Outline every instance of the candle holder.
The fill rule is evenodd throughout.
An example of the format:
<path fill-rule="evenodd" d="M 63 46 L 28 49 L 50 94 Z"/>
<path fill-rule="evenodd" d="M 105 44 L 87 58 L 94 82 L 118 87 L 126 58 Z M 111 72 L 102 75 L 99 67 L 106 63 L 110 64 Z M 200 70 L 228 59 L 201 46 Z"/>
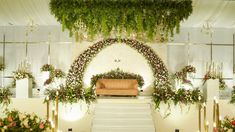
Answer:
<path fill-rule="evenodd" d="M 198 120 L 199 126 L 198 125 L 199 129 L 199 132 L 201 132 L 201 104 L 199 104 L 198 116 Z"/>
<path fill-rule="evenodd" d="M 50 106 L 49 100 L 49 96 L 47 96 L 46 99 L 46 108 L 47 106 L 46 111 L 47 115 L 46 113 L 47 120 L 48 122 L 49 118 L 49 104 Z"/>
<path fill-rule="evenodd" d="M 216 78 L 222 78 L 223 70 L 223 63 L 213 62 L 214 61 L 210 62 L 206 62 L 206 74 L 210 74 L 212 76 Z"/>
<path fill-rule="evenodd" d="M 209 122 L 207 120 L 206 124 L 206 128 L 205 132 L 208 132 L 209 130 Z"/>
<path fill-rule="evenodd" d="M 53 107 L 52 114 L 52 118 L 51 122 L 52 132 L 55 132 L 55 123 L 54 125 L 55 119 L 55 111 Z"/>
<path fill-rule="evenodd" d="M 204 113 L 204 131 L 206 131 L 207 127 L 206 114 L 206 103 L 204 101 L 203 105 Z"/>
<path fill-rule="evenodd" d="M 201 132 L 201 96 L 199 96 L 198 99 L 199 100 L 198 107 L 198 123 L 199 127 L 198 125 L 199 129 L 199 132 Z"/>
<path fill-rule="evenodd" d="M 56 95 L 56 105 L 55 103 L 56 107 L 55 118 L 55 129 L 57 132 L 58 128 L 58 115 L 59 111 L 58 107 L 59 103 L 58 105 L 58 100 L 59 92 L 57 90 Z"/>

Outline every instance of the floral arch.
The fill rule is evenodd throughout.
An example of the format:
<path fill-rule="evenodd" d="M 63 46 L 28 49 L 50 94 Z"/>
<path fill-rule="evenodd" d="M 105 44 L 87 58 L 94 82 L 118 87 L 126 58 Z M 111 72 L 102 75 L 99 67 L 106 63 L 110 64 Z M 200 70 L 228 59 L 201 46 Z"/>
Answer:
<path fill-rule="evenodd" d="M 160 88 L 165 86 L 170 83 L 169 82 L 168 77 L 168 72 L 166 67 L 163 62 L 153 50 L 148 46 L 138 41 L 130 39 L 124 39 L 110 38 L 96 43 L 91 46 L 81 54 L 75 60 L 71 66 L 70 71 L 69 69 L 68 75 L 66 81 L 66 87 L 67 85 L 66 92 L 68 89 L 68 92 L 72 94 L 74 91 L 74 96 L 73 96 L 75 100 L 71 101 L 71 100 L 68 102 L 74 102 L 74 101 L 82 99 L 89 103 L 90 102 L 95 99 L 95 95 L 92 89 L 91 88 L 88 92 L 83 86 L 83 78 L 84 72 L 86 68 L 89 63 L 100 51 L 106 47 L 119 42 L 127 45 L 135 49 L 141 54 L 143 55 L 146 60 L 147 60 L 149 65 L 150 65 L 153 72 L 154 78 L 154 84 L 155 88 Z"/>

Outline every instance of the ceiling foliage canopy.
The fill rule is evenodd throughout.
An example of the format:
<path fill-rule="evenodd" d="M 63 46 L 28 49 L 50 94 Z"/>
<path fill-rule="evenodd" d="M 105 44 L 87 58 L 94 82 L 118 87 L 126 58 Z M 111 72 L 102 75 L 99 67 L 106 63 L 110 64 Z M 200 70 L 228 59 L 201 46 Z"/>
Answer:
<path fill-rule="evenodd" d="M 169 35 L 173 36 L 175 32 L 177 33 L 179 32 L 180 22 L 188 18 L 192 12 L 192 0 L 50 0 L 50 7 L 52 14 L 56 17 L 57 21 L 61 23 L 64 31 L 65 28 L 69 30 L 72 37 L 74 34 L 76 39 L 79 40 L 85 39 L 90 40 L 97 38 L 120 37 L 118 38 L 135 38 L 144 41 L 154 41 L 158 40 L 163 41 L 167 40 Z"/>

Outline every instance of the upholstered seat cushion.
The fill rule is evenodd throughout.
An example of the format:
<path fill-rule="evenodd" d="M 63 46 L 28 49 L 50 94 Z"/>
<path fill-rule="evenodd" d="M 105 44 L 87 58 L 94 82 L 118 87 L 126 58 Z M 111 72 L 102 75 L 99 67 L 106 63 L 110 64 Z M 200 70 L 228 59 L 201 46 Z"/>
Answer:
<path fill-rule="evenodd" d="M 99 79 L 96 84 L 96 94 L 99 95 L 137 95 L 138 93 L 138 84 L 136 80 L 134 79 Z"/>

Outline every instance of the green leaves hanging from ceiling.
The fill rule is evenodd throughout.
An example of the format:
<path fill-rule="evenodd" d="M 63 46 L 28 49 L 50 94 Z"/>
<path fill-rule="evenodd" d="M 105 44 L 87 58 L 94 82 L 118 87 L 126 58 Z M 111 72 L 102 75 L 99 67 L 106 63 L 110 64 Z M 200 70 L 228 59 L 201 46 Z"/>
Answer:
<path fill-rule="evenodd" d="M 62 25 L 64 30 L 64 28 L 69 30 L 71 36 L 75 34 L 77 38 L 87 38 L 91 40 L 95 38 L 99 38 L 101 37 L 106 38 L 110 37 L 129 38 L 127 37 L 136 38 L 145 41 L 154 41 L 160 38 L 167 39 L 169 34 L 172 36 L 174 35 L 174 31 L 179 32 L 180 21 L 187 19 L 192 12 L 192 0 L 50 0 L 50 8 L 52 13 Z"/>

